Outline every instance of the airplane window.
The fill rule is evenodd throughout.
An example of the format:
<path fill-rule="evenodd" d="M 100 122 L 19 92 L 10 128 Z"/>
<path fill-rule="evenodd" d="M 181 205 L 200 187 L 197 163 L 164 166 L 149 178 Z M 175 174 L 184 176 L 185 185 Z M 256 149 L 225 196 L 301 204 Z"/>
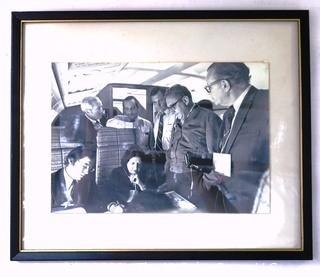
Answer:
<path fill-rule="evenodd" d="M 114 100 L 113 101 L 113 107 L 117 109 L 122 113 L 123 113 L 123 106 L 122 101 Z"/>

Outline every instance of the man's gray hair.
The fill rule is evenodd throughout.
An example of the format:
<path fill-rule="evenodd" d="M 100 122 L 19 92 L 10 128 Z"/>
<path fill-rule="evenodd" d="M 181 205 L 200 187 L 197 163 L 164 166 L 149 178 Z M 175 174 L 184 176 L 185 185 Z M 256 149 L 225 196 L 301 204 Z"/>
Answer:
<path fill-rule="evenodd" d="M 81 110 L 84 112 L 90 109 L 95 105 L 101 105 L 102 107 L 102 103 L 101 101 L 98 97 L 94 96 L 90 96 L 83 98 L 83 99 L 81 103 Z"/>

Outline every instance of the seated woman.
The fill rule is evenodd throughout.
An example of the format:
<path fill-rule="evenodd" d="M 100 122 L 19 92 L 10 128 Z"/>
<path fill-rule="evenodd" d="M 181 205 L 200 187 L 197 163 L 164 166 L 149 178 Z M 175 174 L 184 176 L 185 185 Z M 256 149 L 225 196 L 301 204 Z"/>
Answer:
<path fill-rule="evenodd" d="M 148 184 L 148 179 L 144 176 L 148 176 L 144 163 L 144 153 L 136 145 L 127 150 L 125 153 L 121 161 L 121 167 L 116 168 L 112 171 L 109 185 L 106 192 L 109 200 L 108 209 L 109 212 L 152 212 L 168 210 L 173 208 L 170 199 L 165 194 L 156 192 L 157 191 L 151 189 L 152 184 Z"/>

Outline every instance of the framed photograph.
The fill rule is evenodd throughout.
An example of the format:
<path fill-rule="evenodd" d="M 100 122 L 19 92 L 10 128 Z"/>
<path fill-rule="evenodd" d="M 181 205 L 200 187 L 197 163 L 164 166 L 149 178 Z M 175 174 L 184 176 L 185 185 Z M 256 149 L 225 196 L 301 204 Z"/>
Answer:
<path fill-rule="evenodd" d="M 309 39 L 308 11 L 108 11 L 12 12 L 12 67 L 11 216 L 11 260 L 177 260 L 312 259 L 311 170 Z"/>

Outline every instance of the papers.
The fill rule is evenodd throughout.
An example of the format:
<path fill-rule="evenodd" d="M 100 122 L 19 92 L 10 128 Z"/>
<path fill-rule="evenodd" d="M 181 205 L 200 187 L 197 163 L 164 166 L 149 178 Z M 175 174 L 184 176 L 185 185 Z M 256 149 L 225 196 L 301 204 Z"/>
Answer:
<path fill-rule="evenodd" d="M 215 171 L 228 177 L 231 177 L 231 156 L 230 154 L 220 153 L 213 153 L 213 162 L 215 170 Z"/>
<path fill-rule="evenodd" d="M 174 206 L 179 209 L 179 212 L 192 212 L 196 210 L 197 208 L 196 206 L 186 199 L 179 194 L 174 191 L 170 191 L 165 193 L 171 200 Z"/>

